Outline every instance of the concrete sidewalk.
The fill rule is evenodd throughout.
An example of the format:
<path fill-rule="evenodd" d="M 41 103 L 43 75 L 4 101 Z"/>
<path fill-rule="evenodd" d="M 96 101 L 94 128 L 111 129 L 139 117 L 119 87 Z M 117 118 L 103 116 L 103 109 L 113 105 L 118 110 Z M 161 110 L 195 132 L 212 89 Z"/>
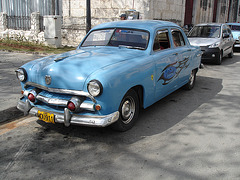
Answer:
<path fill-rule="evenodd" d="M 16 108 L 17 103 L 21 94 L 21 88 L 20 83 L 16 76 L 15 70 L 22 65 L 32 60 L 46 56 L 46 55 L 33 54 L 19 53 L 14 52 L 0 51 L 0 122 L 1 122 L 15 118 L 16 118 L 23 115 L 23 113 Z"/>

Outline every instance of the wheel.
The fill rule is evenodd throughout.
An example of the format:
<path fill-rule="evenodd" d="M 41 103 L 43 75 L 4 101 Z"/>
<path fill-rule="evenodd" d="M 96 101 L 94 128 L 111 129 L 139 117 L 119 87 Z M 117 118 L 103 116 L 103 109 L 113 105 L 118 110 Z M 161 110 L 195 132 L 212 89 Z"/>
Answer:
<path fill-rule="evenodd" d="M 123 98 L 120 104 L 119 109 L 120 115 L 118 121 L 115 122 L 112 126 L 113 129 L 119 131 L 126 131 L 132 128 L 138 117 L 139 113 L 139 99 L 137 94 L 134 90 L 130 89 Z"/>
<path fill-rule="evenodd" d="M 189 90 L 190 90 L 194 87 L 196 79 L 196 70 L 192 70 L 192 71 L 190 75 L 188 83 L 184 86 L 184 89 Z"/>
<path fill-rule="evenodd" d="M 224 53 L 220 52 L 217 60 L 216 59 L 216 64 L 219 65 L 221 65 L 223 56 L 223 54 Z"/>
<path fill-rule="evenodd" d="M 228 54 L 229 59 L 230 58 L 233 58 L 234 53 L 233 52 L 233 46 L 231 51 L 232 52 Z"/>

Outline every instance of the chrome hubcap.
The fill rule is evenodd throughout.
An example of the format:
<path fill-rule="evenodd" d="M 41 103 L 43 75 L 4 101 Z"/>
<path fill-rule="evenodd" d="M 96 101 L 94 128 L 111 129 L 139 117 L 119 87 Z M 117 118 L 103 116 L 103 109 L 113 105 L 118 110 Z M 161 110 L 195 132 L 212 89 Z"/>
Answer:
<path fill-rule="evenodd" d="M 135 113 L 135 102 L 133 98 L 131 97 L 127 97 L 124 102 L 122 106 L 122 111 L 123 123 L 128 124 L 132 119 Z"/>
<path fill-rule="evenodd" d="M 189 81 L 190 79 L 190 85 L 192 85 L 194 81 L 194 72 L 192 70 L 190 77 Z"/>

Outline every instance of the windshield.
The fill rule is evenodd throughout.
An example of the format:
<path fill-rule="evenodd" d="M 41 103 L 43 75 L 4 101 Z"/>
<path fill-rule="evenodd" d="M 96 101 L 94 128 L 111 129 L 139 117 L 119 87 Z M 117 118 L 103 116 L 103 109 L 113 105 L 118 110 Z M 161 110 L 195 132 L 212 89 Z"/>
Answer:
<path fill-rule="evenodd" d="M 240 24 L 239 26 L 237 25 L 229 25 L 232 31 L 233 30 L 240 31 Z"/>
<path fill-rule="evenodd" d="M 196 37 L 211 38 L 219 38 L 220 36 L 220 26 L 195 26 L 190 32 L 188 35 L 188 37 Z"/>
<path fill-rule="evenodd" d="M 107 29 L 92 31 L 85 40 L 82 45 L 82 47 L 93 46 L 109 46 L 122 47 L 138 49 L 143 50 L 147 48 L 149 36 L 149 33 L 145 31 L 130 29 L 123 29 L 117 28 L 119 29 Z"/>

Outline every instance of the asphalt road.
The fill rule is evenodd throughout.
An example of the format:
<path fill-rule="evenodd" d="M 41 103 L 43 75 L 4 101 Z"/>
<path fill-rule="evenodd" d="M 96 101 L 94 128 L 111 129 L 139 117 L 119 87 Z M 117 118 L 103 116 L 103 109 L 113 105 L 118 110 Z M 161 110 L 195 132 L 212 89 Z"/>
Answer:
<path fill-rule="evenodd" d="M 112 179 L 116 180 L 129 179 L 145 180 L 150 179 L 194 179 L 198 180 L 215 179 L 240 179 L 240 98 L 240 53 L 235 53 L 234 59 L 224 58 L 222 65 L 207 65 L 199 71 L 196 84 L 193 90 L 187 91 L 181 89 L 158 102 L 141 112 L 138 122 L 133 129 L 123 133 L 115 132 L 108 128 L 92 128 L 75 126 L 65 127 L 61 125 L 44 124 L 35 117 L 26 117 L 0 125 L 0 179 L 86 179 L 90 180 L 103 179 Z"/>
<path fill-rule="evenodd" d="M 20 82 L 17 80 L 15 70 L 25 63 L 35 59 L 40 58 L 45 56 L 47 55 L 30 54 L 22 53 L 10 52 L 0 51 L 0 104 L 0 122 L 14 118 L 22 115 L 23 114 L 16 109 L 17 102 L 21 94 L 21 91 Z"/>

